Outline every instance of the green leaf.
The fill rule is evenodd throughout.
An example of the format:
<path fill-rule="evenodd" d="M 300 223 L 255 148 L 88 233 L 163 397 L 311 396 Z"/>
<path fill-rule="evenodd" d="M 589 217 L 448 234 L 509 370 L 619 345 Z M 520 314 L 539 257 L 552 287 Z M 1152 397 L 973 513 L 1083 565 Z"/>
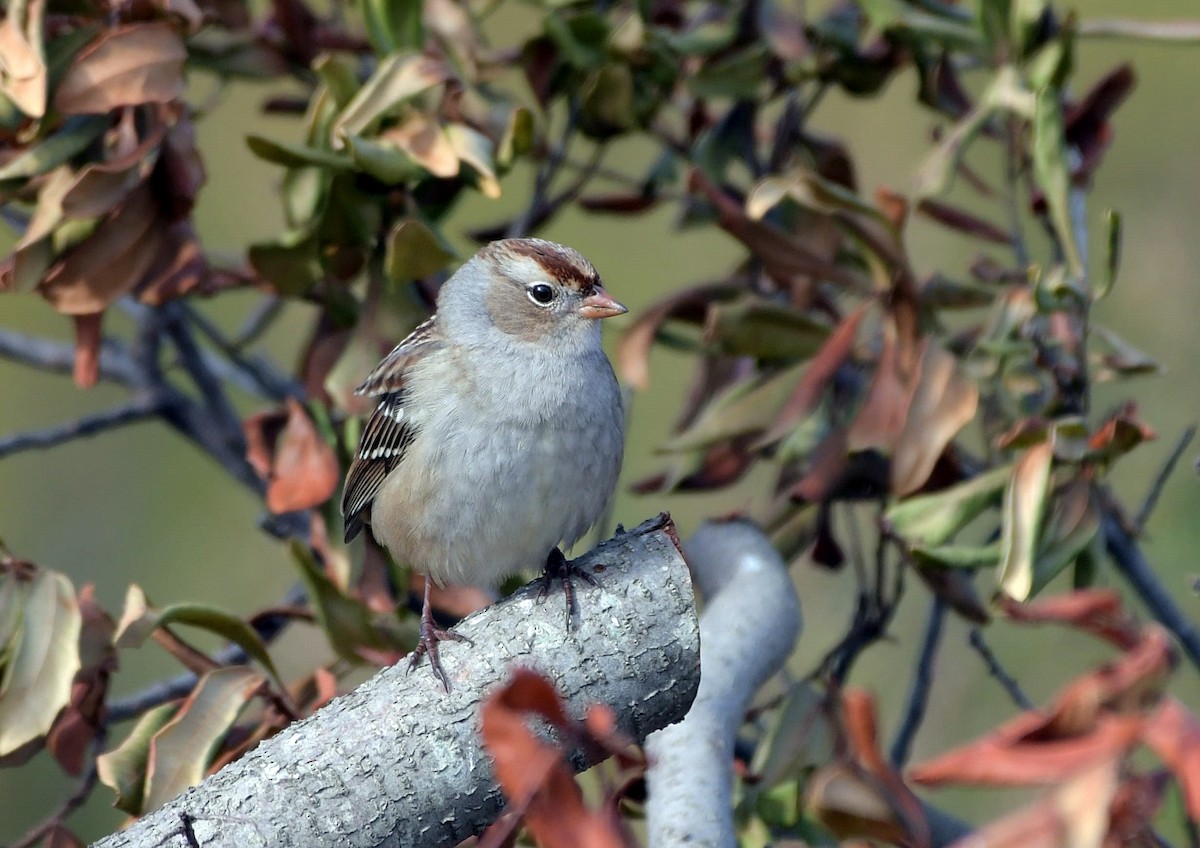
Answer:
<path fill-rule="evenodd" d="M 1041 47 L 1029 61 L 1027 73 L 1030 85 L 1036 92 L 1051 89 L 1061 92 L 1068 82 L 1074 66 L 1074 29 L 1067 28 L 1063 30 L 1060 36 L 1051 40 Z"/>
<path fill-rule="evenodd" d="M 1106 249 L 1104 267 L 1104 274 L 1093 296 L 1097 301 L 1105 297 L 1112 289 L 1115 284 L 1120 265 L 1122 241 L 1122 220 L 1120 215 L 1116 210 L 1110 209 L 1105 211 L 1105 245 Z"/>
<path fill-rule="evenodd" d="M 569 64 L 580 70 L 589 70 L 597 68 L 607 60 L 606 46 L 610 32 L 609 24 L 599 13 L 586 12 L 568 17 L 554 12 L 544 19 L 544 30 L 558 48 L 561 56 Z"/>
<path fill-rule="evenodd" d="M 1044 193 L 1051 221 L 1072 273 L 1078 279 L 1084 278 L 1084 270 L 1075 236 L 1070 207 L 1070 180 L 1061 106 L 1058 89 L 1044 89 L 1037 92 L 1033 125 L 1034 131 L 1033 154 L 1035 176 Z"/>
<path fill-rule="evenodd" d="M 942 545 L 985 510 L 999 502 L 1001 493 L 1012 472 L 1010 466 L 1000 466 L 972 479 L 934 493 L 905 499 L 889 508 L 885 517 L 894 532 L 911 544 L 928 548 Z"/>
<path fill-rule="evenodd" d="M 144 795 L 147 768 L 150 756 L 150 744 L 153 736 L 167 724 L 176 713 L 179 707 L 178 703 L 170 702 L 154 708 L 140 716 L 133 729 L 120 746 L 99 756 L 96 762 L 97 773 L 101 782 L 114 790 L 117 796 L 114 805 L 119 809 L 131 815 L 139 815 L 144 812 Z"/>
<path fill-rule="evenodd" d="M 765 84 L 769 51 L 764 44 L 754 44 L 730 55 L 707 63 L 695 74 L 688 79 L 688 85 L 692 94 L 698 97 L 717 97 L 748 98 L 754 96 Z"/>
<path fill-rule="evenodd" d="M 503 170 L 509 168 L 517 158 L 532 150 L 535 137 L 535 129 L 532 111 L 522 106 L 517 106 L 512 111 L 504 134 L 497 148 L 495 159 L 497 167 Z"/>
<path fill-rule="evenodd" d="M 501 189 L 495 171 L 494 147 L 492 141 L 481 133 L 463 124 L 452 123 L 445 126 L 446 135 L 459 159 L 473 168 L 477 174 L 477 183 L 480 190 L 486 197 L 493 199 L 500 197 Z"/>
<path fill-rule="evenodd" d="M 368 38 L 375 53 L 382 56 L 403 48 L 420 49 L 424 42 L 424 35 L 422 23 L 422 0 L 362 0 L 361 9 Z"/>
<path fill-rule="evenodd" d="M 63 164 L 84 150 L 98 138 L 109 125 L 108 116 L 83 115 L 68 117 L 56 132 L 0 167 L 0 181 L 28 178 L 47 172 Z"/>
<path fill-rule="evenodd" d="M 20 647 L 20 638 L 24 615 L 23 590 L 20 582 L 10 576 L 0 581 L 0 698 L 2 698 L 11 679 L 14 668 L 14 660 Z"/>
<path fill-rule="evenodd" d="M 360 647 L 379 649 L 386 646 L 372 623 L 370 612 L 361 602 L 346 595 L 334 584 L 316 561 L 308 548 L 297 542 L 292 542 L 291 549 L 323 629 L 326 633 L 334 650 L 344 659 L 357 664 L 364 662 L 358 651 Z"/>
<path fill-rule="evenodd" d="M 663 38 L 672 51 L 683 56 L 704 56 L 711 55 L 729 46 L 737 35 L 737 21 L 735 15 L 727 14 L 716 19 L 704 21 L 681 32 L 673 29 L 657 28 L 653 30 L 657 36 Z"/>
<path fill-rule="evenodd" d="M 1031 595 L 1034 579 L 1034 565 L 1041 525 L 1045 511 L 1054 449 L 1050 442 L 1044 442 L 1027 449 L 1017 461 L 1005 491 L 1002 517 L 1001 548 L 1001 562 L 997 582 L 998 590 L 1018 601 L 1025 601 Z"/>
<path fill-rule="evenodd" d="M 269 671 L 273 678 L 283 684 L 277 670 L 257 632 L 246 622 L 230 613 L 204 604 L 190 603 L 172 605 L 159 610 L 150 605 L 142 589 L 137 584 L 131 584 L 127 590 L 123 614 L 114 636 L 114 642 L 118 648 L 139 648 L 156 629 L 174 624 L 193 626 L 217 635 L 237 645 Z"/>
<path fill-rule="evenodd" d="M 342 149 L 350 136 L 362 136 L 385 116 L 394 112 L 398 106 L 448 79 L 449 73 L 444 64 L 436 59 L 413 53 L 397 53 L 389 56 L 380 63 L 376 70 L 345 107 L 331 127 L 333 149 Z"/>
<path fill-rule="evenodd" d="M 398 222 L 388 235 L 384 265 L 384 273 L 392 283 L 396 284 L 422 278 L 442 269 L 454 256 L 434 231 L 418 219 L 408 218 Z"/>
<path fill-rule="evenodd" d="M 69 702 L 73 678 L 80 667 L 79 642 L 82 620 L 72 585 L 65 575 L 40 568 L 29 581 L 14 590 L 0 587 L 0 597 L 7 597 L 6 605 L 11 605 L 16 597 L 21 607 L 19 635 L 10 636 L 7 651 L 9 659 L 3 675 L 6 684 L 0 698 L 0 757 L 48 733 L 61 708 Z M 20 579 L 10 572 L 0 578 L 0 584 Z M 11 629 L 14 614 L 10 611 L 3 616 Z"/>
<path fill-rule="evenodd" d="M 637 124 L 633 106 L 634 96 L 634 76 L 627 64 L 610 63 L 590 74 L 580 89 L 580 128 L 587 135 L 594 138 L 604 139 L 634 128 Z"/>
<path fill-rule="evenodd" d="M 815 354 L 832 330 L 827 324 L 815 320 L 806 313 L 789 306 L 759 299 L 746 298 L 732 303 L 712 305 L 705 338 L 723 352 L 732 355 L 747 355 L 768 360 L 807 358 Z"/>
<path fill-rule="evenodd" d="M 808 769 L 826 762 L 833 754 L 834 742 L 833 731 L 824 709 L 824 699 L 808 681 L 800 681 L 789 689 L 780 707 L 773 713 L 764 736 L 756 748 L 750 771 L 759 778 L 759 785 L 770 787 L 780 784 Z"/>
<path fill-rule="evenodd" d="M 872 25 L 898 35 L 906 35 L 912 40 L 923 42 L 933 42 L 950 49 L 974 53 L 979 51 L 982 46 L 979 30 L 969 22 L 951 14 L 939 14 L 923 11 L 918 4 L 902 2 L 902 0 L 862 0 L 861 4 Z M 997 0 L 984 0 L 985 4 Z"/>
<path fill-rule="evenodd" d="M 265 680 L 261 673 L 242 667 L 229 667 L 215 670 L 202 676 L 193 691 L 170 720 L 153 736 L 150 745 L 145 787 L 144 811 L 156 809 L 202 781 L 213 756 L 244 705 Z"/>
<path fill-rule="evenodd" d="M 253 153 L 263 160 L 291 168 L 310 166 L 317 166 L 339 170 L 348 170 L 354 168 L 354 163 L 350 157 L 325 150 L 295 143 L 274 141 L 255 135 L 246 136 L 247 145 Z"/>
<path fill-rule="evenodd" d="M 791 393 L 807 365 L 801 364 L 784 370 L 764 379 L 754 376 L 742 379 L 727 388 L 711 400 L 690 426 L 661 447 L 661 452 L 682 452 L 699 448 L 733 437 L 765 430 L 772 422 Z"/>
<path fill-rule="evenodd" d="M 424 176 L 425 170 L 394 143 L 370 140 L 354 135 L 347 135 L 343 141 L 354 163 L 358 168 L 386 185 L 396 185 Z"/>
<path fill-rule="evenodd" d="M 356 69 L 356 64 L 346 57 L 333 54 L 325 53 L 317 57 L 313 63 L 313 70 L 324 85 L 324 92 L 331 98 L 331 104 L 339 110 L 345 107 L 358 91 L 360 85 Z M 316 139 L 309 137 L 310 143 L 315 143 Z M 318 95 L 320 89 L 314 95 L 314 100 Z"/>
<path fill-rule="evenodd" d="M 274 286 L 279 293 L 285 296 L 302 296 L 308 293 L 313 285 L 323 277 L 323 270 L 318 257 L 315 236 L 306 228 L 285 231 L 276 241 L 252 244 L 248 251 L 249 261 L 256 271 Z"/>
<path fill-rule="evenodd" d="M 970 546 L 948 545 L 931 547 L 921 546 L 913 546 L 909 551 L 918 564 L 949 568 L 974 569 L 995 566 L 999 561 L 1001 553 L 999 542 L 981 546 Z"/>
<path fill-rule="evenodd" d="M 1085 478 L 1078 476 L 1060 490 L 1055 496 L 1039 546 L 1034 567 L 1033 595 L 1039 592 L 1065 568 L 1076 561 L 1090 546 L 1097 536 L 1100 525 L 1100 510 L 1094 490 Z"/>

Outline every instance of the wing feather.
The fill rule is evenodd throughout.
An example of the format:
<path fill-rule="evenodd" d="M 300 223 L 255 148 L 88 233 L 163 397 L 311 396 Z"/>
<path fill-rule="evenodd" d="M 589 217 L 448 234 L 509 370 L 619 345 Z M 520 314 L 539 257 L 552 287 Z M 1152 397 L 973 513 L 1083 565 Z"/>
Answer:
<path fill-rule="evenodd" d="M 388 354 L 356 390 L 357 394 L 378 397 L 380 401 L 368 420 L 346 478 L 342 501 L 342 512 L 345 519 L 345 538 L 347 542 L 354 538 L 369 521 L 371 505 L 385 478 L 401 461 L 416 432 L 405 407 L 405 373 L 415 361 L 437 349 L 442 343 L 432 316 L 417 328 Z"/>

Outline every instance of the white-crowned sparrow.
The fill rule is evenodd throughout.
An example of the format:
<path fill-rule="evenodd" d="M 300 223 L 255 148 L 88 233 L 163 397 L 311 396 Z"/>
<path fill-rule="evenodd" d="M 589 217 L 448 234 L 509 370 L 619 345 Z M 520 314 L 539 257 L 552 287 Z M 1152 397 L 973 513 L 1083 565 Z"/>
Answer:
<path fill-rule="evenodd" d="M 574 544 L 600 516 L 614 491 L 623 456 L 623 409 L 618 383 L 602 347 L 599 320 L 628 311 L 606 292 L 594 267 L 575 250 L 541 239 L 509 239 L 488 244 L 448 279 L 440 290 L 436 313 L 390 352 L 356 391 L 380 400 L 367 423 L 345 483 L 342 506 L 348 542 L 367 524 L 376 539 L 396 557 L 438 582 L 489 586 L 537 562 L 564 579 L 570 624 L 570 575 L 558 544 Z M 410 664 L 428 652 L 435 676 L 450 688 L 438 658 L 437 641 L 461 637 L 433 627 L 427 578 L 420 642 Z"/>

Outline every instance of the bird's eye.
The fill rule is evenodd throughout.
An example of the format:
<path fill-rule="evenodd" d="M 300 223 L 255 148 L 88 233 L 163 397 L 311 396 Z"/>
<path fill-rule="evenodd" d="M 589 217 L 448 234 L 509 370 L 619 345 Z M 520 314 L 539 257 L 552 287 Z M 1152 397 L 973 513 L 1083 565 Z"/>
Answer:
<path fill-rule="evenodd" d="M 543 283 L 540 283 L 527 286 L 527 293 L 530 299 L 536 304 L 540 306 L 548 305 L 554 298 L 554 290 L 550 285 Z"/>

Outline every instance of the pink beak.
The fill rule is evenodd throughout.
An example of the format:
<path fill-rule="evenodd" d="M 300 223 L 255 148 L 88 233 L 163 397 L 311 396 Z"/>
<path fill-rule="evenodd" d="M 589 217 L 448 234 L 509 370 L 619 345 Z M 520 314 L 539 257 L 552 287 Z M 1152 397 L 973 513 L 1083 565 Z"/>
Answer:
<path fill-rule="evenodd" d="M 592 294 L 584 299 L 579 309 L 579 314 L 588 319 L 602 319 L 623 314 L 629 311 L 626 307 L 612 298 L 610 294 L 600 286 L 596 286 Z"/>

